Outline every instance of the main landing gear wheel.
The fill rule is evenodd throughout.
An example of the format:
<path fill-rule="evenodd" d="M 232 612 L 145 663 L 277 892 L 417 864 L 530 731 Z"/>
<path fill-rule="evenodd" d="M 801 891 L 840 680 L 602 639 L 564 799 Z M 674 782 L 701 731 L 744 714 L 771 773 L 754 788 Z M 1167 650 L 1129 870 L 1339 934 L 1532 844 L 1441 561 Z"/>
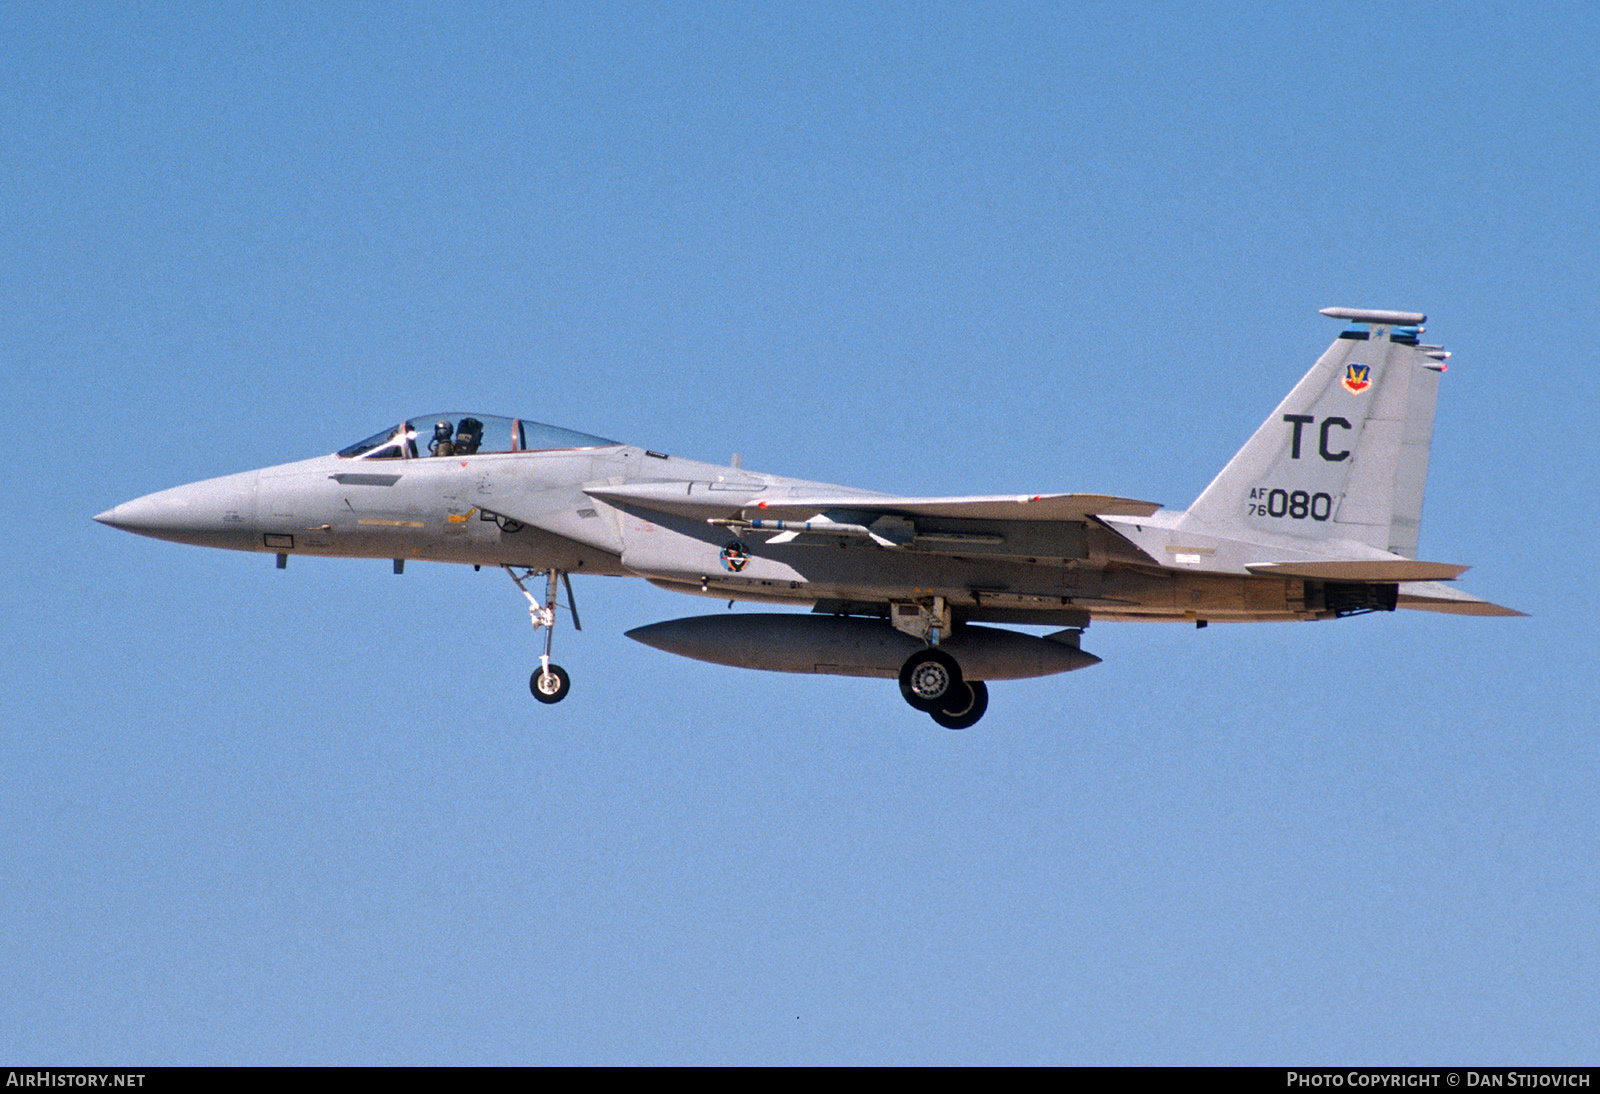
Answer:
<path fill-rule="evenodd" d="M 535 699 L 542 703 L 551 704 L 559 702 L 566 697 L 570 689 L 570 677 L 564 669 L 557 665 L 551 664 L 547 670 L 537 670 L 531 675 L 529 683 L 531 692 Z"/>
<path fill-rule="evenodd" d="M 930 711 L 930 715 L 937 724 L 953 730 L 965 729 L 977 723 L 986 711 L 989 699 L 987 685 L 981 681 L 969 681 L 960 685 L 965 694 L 955 693 L 945 704 Z"/>
<path fill-rule="evenodd" d="M 899 673 L 899 682 L 903 697 L 913 708 L 926 712 L 931 712 L 947 704 L 951 696 L 965 698 L 961 693 L 963 685 L 959 666 L 951 656 L 936 648 L 929 648 L 914 653 L 907 659 Z"/>

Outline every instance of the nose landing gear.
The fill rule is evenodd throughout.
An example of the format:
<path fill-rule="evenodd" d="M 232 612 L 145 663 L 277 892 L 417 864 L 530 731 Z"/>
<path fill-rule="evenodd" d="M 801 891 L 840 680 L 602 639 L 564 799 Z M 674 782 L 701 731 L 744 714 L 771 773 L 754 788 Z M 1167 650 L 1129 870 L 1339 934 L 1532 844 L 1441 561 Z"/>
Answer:
<path fill-rule="evenodd" d="M 568 607 L 572 614 L 574 629 L 581 631 L 581 625 L 568 576 L 565 572 L 552 568 L 546 571 L 548 579 L 545 599 L 542 604 L 526 587 L 525 581 L 540 572 L 529 568 L 520 575 L 508 564 L 504 569 L 529 602 L 530 619 L 534 628 L 545 628 L 544 651 L 540 658 L 540 667 L 530 676 L 529 687 L 534 698 L 544 704 L 554 704 L 564 699 L 570 690 L 570 676 L 564 669 L 551 661 L 556 614 L 558 581 L 566 587 Z"/>

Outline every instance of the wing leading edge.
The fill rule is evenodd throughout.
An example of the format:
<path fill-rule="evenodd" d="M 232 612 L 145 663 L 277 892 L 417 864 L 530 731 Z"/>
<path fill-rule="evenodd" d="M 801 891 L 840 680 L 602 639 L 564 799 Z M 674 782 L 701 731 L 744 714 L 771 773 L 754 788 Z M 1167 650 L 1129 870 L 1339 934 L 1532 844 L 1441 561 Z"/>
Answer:
<path fill-rule="evenodd" d="M 693 517 L 728 519 L 736 518 L 807 519 L 820 513 L 841 512 L 895 516 L 1004 521 L 1086 521 L 1100 515 L 1150 516 L 1161 508 L 1155 503 L 1099 494 L 1003 495 L 952 497 L 914 497 L 850 492 L 767 498 L 759 486 L 741 490 L 739 484 L 718 484 L 716 490 L 704 489 L 709 484 L 675 481 L 586 488 L 585 494 L 610 504 Z"/>

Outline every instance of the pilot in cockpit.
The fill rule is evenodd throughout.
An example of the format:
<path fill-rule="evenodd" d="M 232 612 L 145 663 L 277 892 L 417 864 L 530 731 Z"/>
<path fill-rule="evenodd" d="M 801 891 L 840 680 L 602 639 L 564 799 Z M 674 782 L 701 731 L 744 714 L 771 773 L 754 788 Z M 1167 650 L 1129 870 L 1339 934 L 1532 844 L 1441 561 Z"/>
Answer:
<path fill-rule="evenodd" d="M 454 443 L 454 455 L 471 455 L 477 452 L 482 442 L 484 423 L 474 417 L 463 417 L 459 424 Z"/>
<path fill-rule="evenodd" d="M 453 432 L 451 423 L 447 421 L 439 421 L 434 428 L 433 438 L 428 447 L 430 454 L 434 456 L 445 457 L 453 455 L 455 450 L 452 440 Z"/>

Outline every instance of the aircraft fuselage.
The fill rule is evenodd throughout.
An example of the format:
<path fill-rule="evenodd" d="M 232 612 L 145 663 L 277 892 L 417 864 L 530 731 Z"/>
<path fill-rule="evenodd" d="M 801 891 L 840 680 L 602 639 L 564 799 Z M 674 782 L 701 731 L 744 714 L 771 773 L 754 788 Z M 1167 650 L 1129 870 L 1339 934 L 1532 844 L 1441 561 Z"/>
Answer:
<path fill-rule="evenodd" d="M 725 498 L 730 511 L 797 496 L 857 497 L 866 506 L 883 495 L 655 454 L 630 445 L 597 448 L 374 460 L 325 456 L 190 484 L 124 503 L 97 518 L 116 527 L 177 542 L 270 554 L 430 561 L 646 578 L 679 590 L 724 599 L 813 604 L 822 601 L 853 612 L 899 600 L 944 596 L 959 620 L 1083 626 L 1092 615 L 1184 619 L 1308 619 L 1302 580 L 1162 572 L 1150 566 L 1119 536 L 1095 524 L 944 519 L 918 521 L 918 534 L 941 544 L 938 553 L 917 549 L 855 549 L 846 539 L 765 545 L 759 536 L 739 536 L 700 517 L 606 503 L 584 490 L 647 483 L 680 486 L 686 499 Z"/>

